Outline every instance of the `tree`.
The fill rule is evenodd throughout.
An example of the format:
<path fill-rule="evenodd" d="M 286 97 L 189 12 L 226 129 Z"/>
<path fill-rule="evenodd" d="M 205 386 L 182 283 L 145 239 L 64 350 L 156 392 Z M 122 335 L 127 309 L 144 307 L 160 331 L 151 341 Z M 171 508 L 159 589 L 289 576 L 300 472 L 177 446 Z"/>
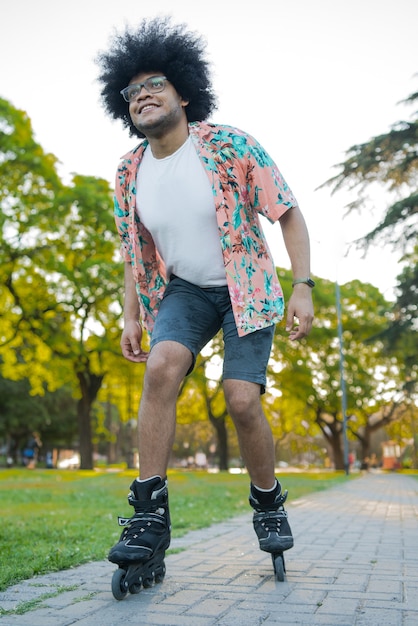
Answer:
<path fill-rule="evenodd" d="M 133 468 L 135 455 L 137 451 L 137 414 L 145 370 L 145 363 L 133 363 L 121 357 L 119 350 L 116 355 L 110 352 L 106 354 L 105 363 L 106 370 L 112 374 L 106 376 L 97 398 L 101 408 L 99 412 L 99 431 L 95 435 L 102 444 L 102 449 L 107 456 L 109 463 L 119 462 L 123 458 L 129 468 Z"/>
<path fill-rule="evenodd" d="M 367 193 L 375 183 L 386 191 L 385 196 L 393 199 L 383 211 L 383 217 L 376 227 L 357 242 L 363 246 L 379 241 L 388 242 L 405 253 L 415 247 L 416 242 L 418 203 L 417 176 L 418 172 L 418 110 L 410 121 L 399 121 L 387 132 L 372 138 L 366 143 L 355 145 L 347 150 L 345 161 L 335 166 L 341 170 L 324 184 L 332 187 L 333 194 L 344 187 L 356 192 L 356 198 L 347 205 L 348 212 L 354 209 L 363 210 L 370 200 Z M 403 103 L 413 104 L 418 101 L 418 92 L 410 95 Z"/>
<path fill-rule="evenodd" d="M 76 420 L 76 403 L 72 397 L 70 389 L 63 387 L 53 392 L 46 391 L 42 397 L 36 397 L 30 394 L 30 386 L 27 379 L 13 381 L 0 377 L 0 439 L 6 443 L 8 451 L 16 464 L 19 460 L 19 455 L 32 431 L 39 432 L 43 450 L 62 447 L 71 448 L 77 435 Z"/>
<path fill-rule="evenodd" d="M 79 442 L 82 468 L 92 468 L 92 443 L 91 410 L 106 374 L 106 354 L 118 352 L 119 322 L 122 308 L 123 266 L 116 261 L 117 239 L 113 222 L 112 195 L 108 182 L 97 178 L 75 175 L 69 185 L 64 185 L 57 174 L 55 157 L 45 154 L 34 138 L 29 118 L 6 101 L 0 99 L 0 200 L 1 212 L 0 293 L 2 372 L 3 376 L 16 380 L 27 377 L 34 393 L 43 394 L 46 385 L 51 390 L 65 383 L 72 385 L 78 397 Z"/>
<path fill-rule="evenodd" d="M 226 472 L 229 466 L 228 419 L 229 415 L 225 403 L 221 379 L 221 371 L 220 367 L 222 344 L 220 332 L 219 332 L 205 349 L 204 354 L 199 355 L 193 372 L 185 381 L 180 391 L 177 409 L 178 419 L 182 423 L 202 420 L 207 418 L 215 431 L 217 444 L 216 449 L 219 469 Z M 211 373 L 211 370 L 216 370 L 216 373 Z"/>
<path fill-rule="evenodd" d="M 227 419 L 229 415 L 227 410 L 221 381 L 219 377 L 215 378 L 207 375 L 207 367 L 214 356 L 218 354 L 220 347 L 220 335 L 218 334 L 211 343 L 213 352 L 210 358 L 203 361 L 197 369 L 194 378 L 196 384 L 203 399 L 206 415 L 215 431 L 217 440 L 217 452 L 219 471 L 228 471 L 229 467 L 229 449 Z"/>
<path fill-rule="evenodd" d="M 373 229 L 356 243 L 366 251 L 371 244 L 388 244 L 398 251 L 404 268 L 398 277 L 397 298 L 393 308 L 393 317 L 376 339 L 383 341 L 389 353 L 402 355 L 404 365 L 405 397 L 416 396 L 418 380 L 418 363 L 416 357 L 418 350 L 418 338 L 416 322 L 418 307 L 418 248 L 416 240 L 418 221 L 418 111 L 415 111 L 411 120 L 398 122 L 387 132 L 372 138 L 366 143 L 352 146 L 347 152 L 345 161 L 336 166 L 340 171 L 323 185 L 331 185 L 333 193 L 345 188 L 356 193 L 356 198 L 347 205 L 348 212 L 355 210 L 361 212 L 369 209 L 375 189 L 384 190 L 383 202 L 389 201 L 386 206 L 380 206 L 381 219 Z M 418 92 L 414 92 L 402 103 L 414 105 L 418 102 Z"/>
<path fill-rule="evenodd" d="M 316 317 L 313 328 L 307 340 L 298 343 L 289 341 L 285 333 L 278 331 L 275 336 L 269 374 L 270 395 L 265 399 L 267 415 L 280 416 L 280 436 L 284 438 L 291 433 L 298 434 L 302 437 L 315 436 L 321 432 L 330 449 L 337 469 L 344 469 L 342 442 L 342 429 L 343 423 L 339 366 L 340 356 L 337 328 L 337 316 L 335 286 L 332 282 L 318 278 L 314 294 Z M 341 286 L 341 306 L 343 313 L 345 376 L 347 388 L 348 411 L 348 428 L 352 438 L 360 436 L 366 437 L 368 424 L 383 407 L 388 407 L 399 402 L 399 368 L 396 359 L 385 354 L 381 342 L 368 342 L 369 337 L 377 335 L 386 324 L 390 306 L 376 287 L 357 281 L 353 281 Z M 291 273 L 282 269 L 279 274 L 286 298 L 291 290 Z"/>

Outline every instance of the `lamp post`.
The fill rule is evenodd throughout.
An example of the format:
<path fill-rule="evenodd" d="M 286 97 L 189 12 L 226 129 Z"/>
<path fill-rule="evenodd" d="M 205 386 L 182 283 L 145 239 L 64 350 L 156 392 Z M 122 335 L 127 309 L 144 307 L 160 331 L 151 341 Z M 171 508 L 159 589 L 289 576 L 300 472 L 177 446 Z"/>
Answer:
<path fill-rule="evenodd" d="M 340 357 L 339 362 L 340 378 L 340 382 L 342 398 L 342 409 L 343 427 L 342 431 L 343 439 L 344 466 L 346 474 L 349 475 L 349 458 L 347 432 L 347 396 L 346 392 L 344 359 L 343 338 L 342 323 L 340 289 L 338 279 L 336 281 L 336 297 L 337 319 L 339 346 L 339 353 Z"/>

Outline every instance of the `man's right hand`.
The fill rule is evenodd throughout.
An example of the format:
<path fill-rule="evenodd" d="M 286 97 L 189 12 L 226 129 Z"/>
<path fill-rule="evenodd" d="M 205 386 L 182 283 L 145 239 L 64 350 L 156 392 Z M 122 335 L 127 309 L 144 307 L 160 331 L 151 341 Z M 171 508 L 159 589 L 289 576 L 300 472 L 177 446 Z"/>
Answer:
<path fill-rule="evenodd" d="M 138 363 L 147 361 L 149 353 L 142 350 L 141 344 L 142 340 L 142 328 L 138 321 L 132 320 L 127 322 L 126 323 L 122 334 L 120 343 L 123 355 L 127 360 Z"/>

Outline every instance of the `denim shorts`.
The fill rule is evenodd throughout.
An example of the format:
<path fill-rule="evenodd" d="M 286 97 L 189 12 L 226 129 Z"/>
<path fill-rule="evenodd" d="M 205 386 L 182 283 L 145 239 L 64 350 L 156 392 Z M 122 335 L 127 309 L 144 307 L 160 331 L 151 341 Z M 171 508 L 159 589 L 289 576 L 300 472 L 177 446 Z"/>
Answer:
<path fill-rule="evenodd" d="M 206 288 L 199 287 L 173 275 L 167 287 L 157 315 L 151 338 L 151 347 L 162 341 L 175 341 L 187 347 L 193 355 L 193 363 L 188 374 L 193 370 L 197 356 L 206 344 L 222 329 L 224 346 L 223 372 L 222 379 L 236 379 L 256 383 L 261 386 L 261 393 L 265 392 L 266 378 L 266 371 L 270 355 L 275 328 L 274 324 L 239 338 L 234 318 L 229 293 L 227 286 Z"/>

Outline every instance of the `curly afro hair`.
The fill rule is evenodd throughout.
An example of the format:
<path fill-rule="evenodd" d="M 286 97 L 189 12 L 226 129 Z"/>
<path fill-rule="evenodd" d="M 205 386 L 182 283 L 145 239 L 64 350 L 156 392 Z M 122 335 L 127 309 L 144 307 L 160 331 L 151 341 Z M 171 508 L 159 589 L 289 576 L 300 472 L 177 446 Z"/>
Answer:
<path fill-rule="evenodd" d="M 114 35 L 109 51 L 99 53 L 96 60 L 101 70 L 98 80 L 102 85 L 101 96 L 105 111 L 115 119 L 121 119 L 125 127 L 129 128 L 131 136 L 145 137 L 133 124 L 129 115 L 128 105 L 119 93 L 127 85 L 136 74 L 155 71 L 162 72 L 173 85 L 182 98 L 189 101 L 185 111 L 189 122 L 206 120 L 216 107 L 216 99 L 211 82 L 209 63 L 205 57 L 206 44 L 201 36 L 186 31 L 185 25 L 172 25 L 168 16 L 143 21 L 135 31 L 126 26 L 125 33 Z"/>

